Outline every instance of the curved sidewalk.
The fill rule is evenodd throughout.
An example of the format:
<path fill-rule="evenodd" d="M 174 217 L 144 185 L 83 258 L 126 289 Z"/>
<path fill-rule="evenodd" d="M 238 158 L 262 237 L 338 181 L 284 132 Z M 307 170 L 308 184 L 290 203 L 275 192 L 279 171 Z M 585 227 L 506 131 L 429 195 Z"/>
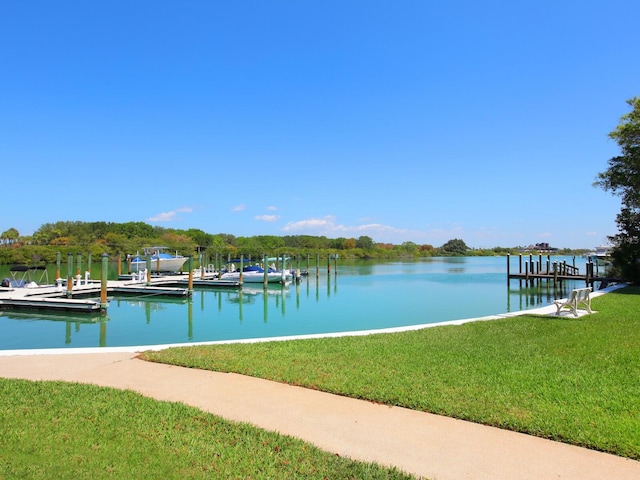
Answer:
<path fill-rule="evenodd" d="M 130 352 L 0 356 L 0 377 L 36 380 L 58 380 L 86 383 L 131 390 L 161 400 L 182 402 L 228 419 L 251 423 L 259 427 L 303 439 L 327 451 L 360 460 L 395 466 L 414 475 L 434 480 L 565 479 L 583 480 L 609 478 L 620 480 L 636 480 L 640 478 L 640 462 L 509 431 L 402 408 L 386 406 L 240 375 L 205 371 L 146 362 L 136 358 L 137 354 Z"/>

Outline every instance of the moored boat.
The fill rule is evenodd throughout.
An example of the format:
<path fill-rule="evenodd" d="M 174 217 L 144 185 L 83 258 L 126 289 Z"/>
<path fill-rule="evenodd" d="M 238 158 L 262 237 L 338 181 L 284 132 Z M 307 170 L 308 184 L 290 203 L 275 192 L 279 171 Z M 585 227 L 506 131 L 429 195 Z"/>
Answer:
<path fill-rule="evenodd" d="M 172 255 L 170 254 L 167 247 L 144 247 L 142 255 L 137 254 L 129 258 L 132 271 L 141 271 L 147 269 L 147 258 L 151 258 L 150 265 L 151 272 L 177 272 L 182 270 L 184 264 L 189 258 L 178 254 Z"/>
<path fill-rule="evenodd" d="M 263 267 L 258 264 L 244 266 L 242 269 L 242 279 L 243 283 L 264 283 L 265 277 L 265 271 Z M 266 273 L 268 283 L 285 283 L 291 280 L 291 273 L 287 271 L 276 270 L 268 266 Z M 222 273 L 220 277 L 221 280 L 227 280 L 240 281 L 240 269 L 234 265 L 240 261 L 238 260 L 233 260 L 227 263 L 227 267 Z"/>
<path fill-rule="evenodd" d="M 605 259 L 609 257 L 611 248 L 609 245 L 601 245 L 595 248 L 595 256 L 599 259 Z"/>

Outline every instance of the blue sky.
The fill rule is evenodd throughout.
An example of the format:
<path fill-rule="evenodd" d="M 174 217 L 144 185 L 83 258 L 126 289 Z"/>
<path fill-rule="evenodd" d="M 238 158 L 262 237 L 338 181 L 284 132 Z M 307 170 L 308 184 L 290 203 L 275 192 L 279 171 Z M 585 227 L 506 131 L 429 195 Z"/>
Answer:
<path fill-rule="evenodd" d="M 547 242 L 556 247 L 593 248 L 615 232 L 620 199 L 592 186 L 596 176 L 620 150 L 608 135 L 628 109 L 626 100 L 640 93 L 640 67 L 637 32 L 640 3 L 631 0 L 583 1 L 332 1 L 317 2 L 272 0 L 151 2 L 22 1 L 0 0 L 0 154 L 3 204 L 0 231 L 15 228 L 29 236 L 43 224 L 64 221 L 146 222 L 155 225 L 237 235 L 323 235 L 331 238 L 369 236 L 378 242 L 442 245 L 451 238 L 461 238 L 471 247 L 513 246 Z"/>

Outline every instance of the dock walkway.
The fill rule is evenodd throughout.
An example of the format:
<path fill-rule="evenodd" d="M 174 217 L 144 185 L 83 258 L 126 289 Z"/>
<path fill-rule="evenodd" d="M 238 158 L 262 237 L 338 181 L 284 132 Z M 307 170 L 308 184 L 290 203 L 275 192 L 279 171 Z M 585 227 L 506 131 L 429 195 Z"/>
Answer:
<path fill-rule="evenodd" d="M 67 288 L 66 281 L 60 281 L 55 285 L 49 285 L 25 288 L 0 287 L 0 309 L 19 309 L 59 311 L 90 313 L 106 311 L 106 305 L 98 299 L 102 294 L 102 281 L 88 280 L 74 282 L 71 288 Z M 148 296 L 187 297 L 191 295 L 193 286 L 216 288 L 239 288 L 241 283 L 220 280 L 211 275 L 198 275 L 196 279 L 186 274 L 164 275 L 152 276 L 149 280 L 137 278 L 134 274 L 125 276 L 120 276 L 118 280 L 110 280 L 106 282 L 106 294 L 112 296 Z"/>

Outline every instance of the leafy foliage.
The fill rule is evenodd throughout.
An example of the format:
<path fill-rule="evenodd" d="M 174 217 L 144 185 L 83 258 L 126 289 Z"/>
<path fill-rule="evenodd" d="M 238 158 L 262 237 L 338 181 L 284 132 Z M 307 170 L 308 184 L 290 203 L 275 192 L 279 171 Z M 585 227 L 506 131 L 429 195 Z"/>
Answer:
<path fill-rule="evenodd" d="M 0 264 L 54 262 L 59 252 L 63 257 L 70 253 L 90 253 L 96 257 L 106 253 L 111 257 L 135 253 L 145 246 L 162 245 L 183 255 L 219 255 L 235 257 L 242 254 L 247 258 L 259 258 L 263 255 L 283 255 L 303 257 L 313 254 L 325 255 L 339 253 L 340 258 L 397 258 L 466 255 L 492 255 L 518 252 L 517 248 L 469 249 L 462 239 L 452 239 L 439 248 L 429 244 L 420 245 L 409 241 L 400 245 L 377 243 L 370 237 L 365 235 L 355 238 L 328 238 L 324 236 L 298 235 L 277 236 L 271 235 L 260 235 L 248 237 L 239 237 L 226 233 L 211 234 L 199 229 L 180 230 L 148 225 L 142 222 L 113 223 L 99 222 L 61 221 L 42 225 L 31 237 L 21 237 L 16 229 L 12 228 L 5 231 L 0 238 L 2 246 L 11 248 L 0 248 Z"/>
<path fill-rule="evenodd" d="M 442 246 L 442 250 L 448 254 L 461 255 L 465 255 L 469 249 L 463 240 L 459 239 L 452 239 L 447 242 Z"/>
<path fill-rule="evenodd" d="M 621 197 L 622 207 L 616 218 L 619 233 L 609 239 L 614 245 L 612 256 L 614 266 L 623 278 L 635 282 L 640 282 L 640 98 L 634 97 L 626 102 L 631 106 L 632 111 L 622 116 L 619 125 L 608 135 L 617 142 L 621 150 L 621 155 L 611 158 L 608 162 L 608 169 L 598 174 L 597 181 L 593 184 Z"/>

